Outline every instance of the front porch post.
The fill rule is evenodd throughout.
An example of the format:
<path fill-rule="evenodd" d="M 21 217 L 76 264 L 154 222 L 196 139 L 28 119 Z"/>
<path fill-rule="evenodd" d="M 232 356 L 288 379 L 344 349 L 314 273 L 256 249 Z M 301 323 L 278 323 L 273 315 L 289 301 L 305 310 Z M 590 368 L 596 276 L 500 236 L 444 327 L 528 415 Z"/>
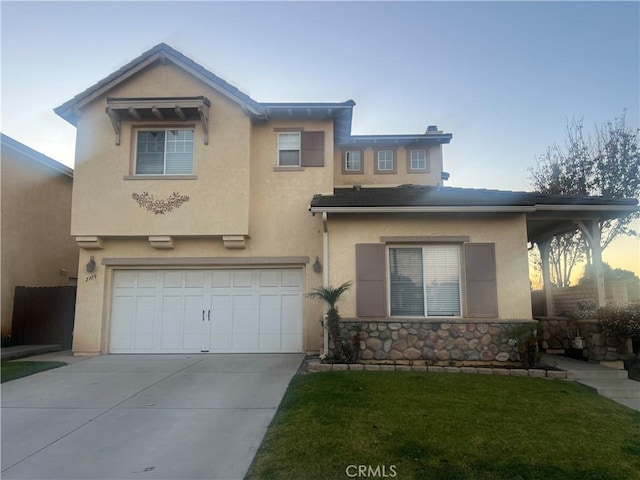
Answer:
<path fill-rule="evenodd" d="M 596 291 L 596 302 L 598 308 L 606 306 L 606 301 L 604 281 L 604 274 L 602 257 L 601 238 L 601 232 L 598 220 L 591 220 L 585 224 L 582 220 L 576 222 L 586 239 L 591 252 L 594 280 Z"/>
<path fill-rule="evenodd" d="M 551 281 L 549 259 L 550 239 L 538 242 L 542 263 L 543 287 L 545 295 L 546 313 L 547 316 L 553 316 L 553 289 Z"/>

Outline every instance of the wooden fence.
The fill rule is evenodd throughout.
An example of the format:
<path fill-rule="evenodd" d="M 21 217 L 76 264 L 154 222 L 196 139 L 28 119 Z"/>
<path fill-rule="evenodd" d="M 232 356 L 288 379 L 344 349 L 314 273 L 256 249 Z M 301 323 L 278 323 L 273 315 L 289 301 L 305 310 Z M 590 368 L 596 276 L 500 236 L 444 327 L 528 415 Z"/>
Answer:
<path fill-rule="evenodd" d="M 62 345 L 63 349 L 71 349 L 72 343 L 75 310 L 76 286 L 63 286 L 59 287 L 15 287 L 11 335 L 16 343 L 24 345 L 53 344 Z"/>

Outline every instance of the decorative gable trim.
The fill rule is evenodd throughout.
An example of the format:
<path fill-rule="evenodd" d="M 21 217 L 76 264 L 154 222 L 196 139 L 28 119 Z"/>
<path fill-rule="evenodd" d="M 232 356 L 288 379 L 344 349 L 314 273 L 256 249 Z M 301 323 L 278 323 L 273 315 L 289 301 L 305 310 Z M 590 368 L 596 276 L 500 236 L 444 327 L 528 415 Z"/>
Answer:
<path fill-rule="evenodd" d="M 203 82 L 224 96 L 238 104 L 244 112 L 260 117 L 265 115 L 258 103 L 242 92 L 192 60 L 162 42 L 115 72 L 65 103 L 54 109 L 54 112 L 76 127 L 80 110 L 89 103 L 106 94 L 116 86 L 157 62 L 165 63 L 170 62 Z"/>
<path fill-rule="evenodd" d="M 116 136 L 116 145 L 120 145 L 121 121 L 136 121 L 141 122 L 149 120 L 154 121 L 189 121 L 195 119 L 200 119 L 204 133 L 204 144 L 208 146 L 210 100 L 202 95 L 195 97 L 153 97 L 121 98 L 107 97 L 107 103 L 106 112 L 110 119 Z"/>

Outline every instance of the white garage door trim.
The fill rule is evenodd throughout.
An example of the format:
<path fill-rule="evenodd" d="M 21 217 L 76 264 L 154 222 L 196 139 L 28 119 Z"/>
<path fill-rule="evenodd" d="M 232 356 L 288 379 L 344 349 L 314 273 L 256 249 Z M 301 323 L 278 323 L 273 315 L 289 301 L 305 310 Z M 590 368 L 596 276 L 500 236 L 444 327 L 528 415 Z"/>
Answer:
<path fill-rule="evenodd" d="M 195 353 L 200 352 L 223 353 L 296 353 L 302 351 L 302 268 L 270 269 L 251 269 L 165 270 L 114 270 L 113 280 L 109 353 Z"/>

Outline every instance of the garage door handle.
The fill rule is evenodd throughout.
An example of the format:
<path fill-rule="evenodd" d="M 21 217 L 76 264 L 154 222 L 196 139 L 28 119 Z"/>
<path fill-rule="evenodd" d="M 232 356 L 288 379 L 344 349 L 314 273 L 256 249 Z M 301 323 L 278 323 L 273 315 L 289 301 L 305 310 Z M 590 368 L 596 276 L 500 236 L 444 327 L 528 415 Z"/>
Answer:
<path fill-rule="evenodd" d="M 211 312 L 212 311 L 208 310 L 208 321 L 212 320 L 211 319 Z"/>
<path fill-rule="evenodd" d="M 202 321 L 204 321 L 205 317 L 205 312 L 203 309 L 202 316 Z"/>

